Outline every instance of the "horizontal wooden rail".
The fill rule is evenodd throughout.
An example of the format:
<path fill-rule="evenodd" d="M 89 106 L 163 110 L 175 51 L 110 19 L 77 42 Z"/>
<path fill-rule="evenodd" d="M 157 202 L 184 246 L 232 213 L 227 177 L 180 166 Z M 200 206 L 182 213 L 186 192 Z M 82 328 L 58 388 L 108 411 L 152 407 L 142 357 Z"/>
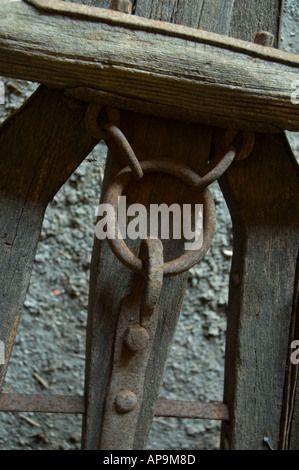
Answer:
<path fill-rule="evenodd" d="M 220 35 L 107 10 L 55 0 L 32 0 L 20 1 L 0 0 L 1 11 L 0 24 L 0 75 L 35 81 L 56 88 L 80 88 L 77 97 L 84 99 L 84 88 L 100 91 L 100 96 L 88 91 L 87 97 L 130 110 L 222 127 L 251 130 L 259 132 L 278 132 L 282 130 L 299 131 L 299 105 L 291 102 L 291 97 L 299 75 L 299 56 Z"/>
<path fill-rule="evenodd" d="M 21 411 L 26 412 L 58 413 L 81 414 L 85 413 L 86 406 L 85 397 L 78 395 L 71 396 L 69 395 L 29 394 L 15 393 L 0 393 L 0 411 L 7 411 L 17 412 Z M 229 416 L 227 406 L 221 403 L 213 403 L 191 402 L 175 400 L 162 400 L 158 400 L 155 412 L 155 416 L 201 419 L 222 420 L 229 420 Z"/>

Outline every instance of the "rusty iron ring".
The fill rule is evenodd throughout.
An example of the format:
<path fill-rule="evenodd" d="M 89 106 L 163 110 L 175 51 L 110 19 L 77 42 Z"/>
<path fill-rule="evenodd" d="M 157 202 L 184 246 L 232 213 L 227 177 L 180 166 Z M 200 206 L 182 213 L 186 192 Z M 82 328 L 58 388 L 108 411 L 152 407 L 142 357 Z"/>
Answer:
<path fill-rule="evenodd" d="M 215 232 L 216 222 L 216 212 L 214 200 L 209 190 L 207 188 L 200 193 L 200 203 L 203 203 L 203 242 L 202 247 L 198 250 L 188 250 L 177 259 L 164 263 L 163 274 L 164 277 L 170 277 L 187 271 L 201 260 L 205 255 L 210 247 Z M 186 166 L 174 161 L 166 160 L 156 161 L 141 161 L 140 164 L 144 174 L 152 172 L 160 172 L 169 174 L 178 178 L 188 186 L 193 186 L 199 183 L 201 179 L 199 175 Z M 112 228 L 117 230 L 118 238 L 108 237 L 108 242 L 112 251 L 121 262 L 132 270 L 139 273 L 143 273 L 143 264 L 141 259 L 134 254 L 128 247 L 120 234 L 117 217 L 114 218 L 115 226 Z M 117 213 L 118 203 L 118 199 L 122 194 L 127 185 L 133 181 L 133 176 L 129 167 L 127 167 L 119 172 L 114 180 L 107 189 L 103 203 L 109 204 L 113 206 L 115 215 Z"/>
<path fill-rule="evenodd" d="M 140 322 L 141 326 L 146 326 L 146 323 L 153 313 L 158 303 L 162 287 L 163 279 L 163 270 L 164 266 L 163 255 L 163 245 L 160 239 L 151 237 L 147 237 L 141 241 L 139 256 L 142 259 L 145 273 L 145 282 L 140 309 Z"/>

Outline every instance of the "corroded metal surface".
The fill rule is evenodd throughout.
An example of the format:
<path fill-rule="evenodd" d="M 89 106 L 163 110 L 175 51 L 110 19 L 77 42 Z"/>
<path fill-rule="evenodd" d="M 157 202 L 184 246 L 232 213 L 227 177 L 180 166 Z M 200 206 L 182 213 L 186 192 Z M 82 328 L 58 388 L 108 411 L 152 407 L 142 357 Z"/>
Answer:
<path fill-rule="evenodd" d="M 143 257 L 145 277 L 138 276 L 131 293 L 121 302 L 115 340 L 112 371 L 106 397 L 102 431 L 99 446 L 100 450 L 125 450 L 132 449 L 139 414 L 142 402 L 145 372 L 150 354 L 158 320 L 159 311 L 157 307 L 163 279 L 163 247 L 160 239 L 145 239 L 142 244 L 139 256 Z M 148 338 L 143 348 L 128 347 L 127 339 L 133 330 L 141 326 L 147 331 Z"/>
<path fill-rule="evenodd" d="M 132 148 L 122 132 L 117 126 L 110 122 L 104 125 L 104 129 L 107 133 L 110 138 L 106 139 L 106 143 L 108 147 L 115 153 L 115 150 L 123 156 L 131 170 L 133 175 L 136 180 L 140 180 L 143 176 L 143 172 L 139 162 Z M 114 144 L 113 148 L 111 148 L 109 146 L 112 139 Z"/>
<path fill-rule="evenodd" d="M 157 404 L 155 412 L 155 416 L 173 417 L 188 418 L 201 419 L 222 420 L 229 421 L 229 414 L 227 406 L 225 404 L 213 403 L 189 402 L 187 401 L 171 400 L 160 400 Z"/>
<path fill-rule="evenodd" d="M 203 204 L 203 242 L 201 248 L 194 250 L 188 250 L 178 258 L 165 263 L 163 270 L 164 277 L 173 276 L 187 271 L 201 260 L 207 252 L 211 244 L 215 232 L 216 220 L 216 216 L 215 205 L 210 191 L 207 188 L 196 196 L 196 203 Z M 163 172 L 177 177 L 184 183 L 191 187 L 200 182 L 201 178 L 198 174 L 186 166 L 173 161 L 165 160 L 159 161 L 144 161 L 140 162 L 143 173 L 156 172 Z M 115 255 L 127 266 L 134 271 L 141 273 L 143 272 L 143 265 L 141 259 L 134 255 L 120 236 L 116 238 L 112 236 L 107 238 L 111 248 Z M 115 209 L 113 213 L 117 214 L 118 203 L 118 199 L 122 194 L 127 185 L 132 181 L 132 174 L 129 168 L 126 168 L 118 174 L 105 193 L 104 203 L 109 204 Z M 115 217 L 114 223 L 108 224 L 115 229 L 119 234 L 117 217 Z"/>
<path fill-rule="evenodd" d="M 38 394 L 0 393 L 0 411 L 7 411 L 17 412 L 21 411 L 32 412 L 55 413 L 76 413 L 83 414 L 85 411 L 85 397 L 81 396 Z"/>
<path fill-rule="evenodd" d="M 66 395 L 32 394 L 12 393 L 0 393 L 0 412 L 30 412 L 53 413 L 84 414 L 86 407 L 86 400 L 84 396 L 74 395 Z M 172 417 L 195 419 L 202 419 L 229 420 L 229 413 L 226 405 L 221 403 L 202 403 L 160 399 L 157 403 L 155 410 L 155 416 Z M 120 396 L 119 402 L 124 408 L 124 399 L 129 398 Z"/>

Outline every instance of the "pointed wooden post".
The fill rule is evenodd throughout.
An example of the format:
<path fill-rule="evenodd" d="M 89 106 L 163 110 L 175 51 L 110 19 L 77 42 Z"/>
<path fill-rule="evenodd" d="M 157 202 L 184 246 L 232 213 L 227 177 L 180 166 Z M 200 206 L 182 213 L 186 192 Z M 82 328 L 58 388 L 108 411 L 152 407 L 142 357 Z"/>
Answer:
<path fill-rule="evenodd" d="M 0 388 L 3 382 L 19 321 L 24 300 L 26 295 L 46 207 L 58 190 L 81 162 L 90 152 L 97 141 L 86 129 L 84 122 L 86 104 L 78 102 L 64 96 L 63 92 L 40 87 L 24 105 L 0 127 L 0 225 L 1 229 L 0 248 L 0 338 L 5 344 L 5 364 L 0 365 Z"/>
<path fill-rule="evenodd" d="M 98 447 L 100 439 L 106 391 L 110 377 L 116 324 L 121 299 L 131 291 L 133 283 L 133 273 L 119 262 L 112 253 L 106 241 L 102 242 L 95 239 L 92 259 L 88 324 L 85 392 L 87 397 L 87 409 L 83 425 L 83 448 L 94 449 Z M 203 167 L 209 155 L 212 129 L 206 126 L 192 125 L 181 122 L 122 111 L 120 126 L 136 153 L 139 159 L 173 159 L 186 164 L 198 171 Z M 134 449 L 141 449 L 145 447 L 154 412 L 155 404 L 160 392 L 169 351 L 175 332 L 188 275 L 183 274 L 175 277 L 164 279 L 159 305 L 161 313 L 152 352 L 146 373 L 142 406 L 135 434 Z M 135 15 L 167 20 L 171 18 L 186 25 L 203 22 L 208 22 L 211 15 L 210 9 L 193 8 L 197 1 L 181 2 L 178 7 L 163 4 L 157 0 L 149 1 L 135 1 Z M 186 202 L 186 196 L 181 193 L 180 184 L 172 178 L 164 175 L 150 176 L 127 194 L 131 203 L 136 201 L 146 204 L 153 202 L 160 203 Z M 229 16 L 233 2 L 218 2 L 214 12 L 218 18 L 227 18 L 221 24 L 221 32 L 228 34 L 230 25 Z M 164 252 L 168 260 L 176 258 L 183 250 L 183 240 L 172 240 L 164 242 Z M 103 192 L 119 169 L 112 155 L 108 155 Z M 137 250 L 137 244 L 131 243 L 133 249 Z"/>
<path fill-rule="evenodd" d="M 296 277 L 299 237 L 299 196 L 298 165 L 290 149 L 284 133 L 279 135 L 261 134 L 256 136 L 256 145 L 252 155 L 242 162 L 236 162 L 222 179 L 220 183 L 232 216 L 234 240 L 234 254 L 231 269 L 226 350 L 224 402 L 228 404 L 231 418 L 229 423 L 222 423 L 222 448 L 241 450 L 284 449 L 288 447 L 295 449 L 298 442 L 298 397 L 295 402 L 298 380 L 295 373 L 295 366 L 290 363 L 291 347 L 298 322 L 298 310 L 292 299 L 298 290 Z M 236 2 L 231 30 L 232 34 L 247 40 L 253 38 L 259 29 L 274 34 L 276 46 L 279 41 L 279 16 L 282 6 L 280 1 L 262 2 L 247 0 L 243 2 Z"/>
<path fill-rule="evenodd" d="M 225 393 L 224 400 L 230 405 L 231 421 L 223 426 L 222 447 L 232 449 L 253 448 L 265 448 L 264 437 L 278 446 L 283 399 L 284 375 L 289 343 L 288 331 L 291 319 L 297 239 L 296 222 L 290 220 L 296 217 L 296 169 L 283 136 L 260 135 L 257 139 L 257 145 L 253 155 L 243 162 L 236 163 L 221 184 L 233 216 L 235 237 L 228 328 Z M 88 352 L 86 389 L 89 405 L 86 417 L 84 445 L 88 448 L 96 447 L 101 427 L 101 417 L 103 410 L 103 399 L 109 378 L 111 356 L 113 349 L 113 333 L 117 316 L 117 302 L 130 287 L 132 281 L 130 275 L 111 255 L 108 248 L 96 241 L 94 252 L 90 302 Z M 136 1 L 136 14 L 157 16 L 161 19 L 184 21 L 192 20 L 208 29 L 252 41 L 256 32 L 262 30 L 270 31 L 277 40 L 281 5 L 279 1 L 261 3 L 257 1 L 248 0 L 244 10 L 244 2 L 201 2 L 200 14 L 192 2 L 187 2 L 175 12 L 154 0 L 150 2 Z M 181 301 L 184 294 L 184 276 L 166 281 L 163 294 L 168 298 L 168 305 L 161 300 L 164 320 L 159 327 L 160 335 L 148 371 L 148 381 L 145 385 L 145 397 L 136 435 L 135 448 L 143 448 L 151 421 L 153 404 L 158 395 L 169 348 L 175 329 Z M 164 139 L 169 142 L 162 130 L 167 123 L 150 119 L 136 127 L 135 116 L 124 113 L 123 128 L 142 159 L 148 154 L 158 152 L 161 159 Z M 148 147 L 148 134 L 155 140 L 154 128 L 159 129 L 159 138 L 155 148 Z M 110 161 L 106 175 L 106 184 L 116 171 Z M 210 129 L 198 128 L 196 133 L 206 136 L 210 134 Z M 285 197 L 285 189 L 288 184 L 291 188 L 292 197 Z M 278 288 L 276 275 L 285 288 Z M 187 139 L 179 138 L 181 145 L 187 145 Z M 192 165 L 191 161 L 184 157 L 184 162 Z M 287 257 L 281 264 L 282 253 Z M 123 280 L 116 285 L 114 279 Z M 130 129 L 134 122 L 135 132 Z M 289 276 L 283 274 L 288 268 Z M 194 21 L 194 12 L 199 15 Z M 287 245 L 289 250 L 280 250 Z M 198 168 L 203 163 L 198 160 Z"/>

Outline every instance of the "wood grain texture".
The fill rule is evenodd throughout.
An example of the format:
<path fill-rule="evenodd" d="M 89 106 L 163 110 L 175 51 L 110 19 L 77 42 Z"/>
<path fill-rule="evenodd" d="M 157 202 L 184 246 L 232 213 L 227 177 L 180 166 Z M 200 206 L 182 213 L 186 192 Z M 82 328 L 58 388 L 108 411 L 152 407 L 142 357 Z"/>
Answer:
<path fill-rule="evenodd" d="M 117 260 L 107 243 L 95 239 L 91 267 L 91 272 L 87 342 L 86 377 L 87 412 L 85 416 L 83 430 L 83 448 L 90 449 L 97 448 L 101 431 L 105 395 L 110 375 L 116 325 L 121 299 L 131 291 L 134 281 L 134 274 Z M 134 113 L 122 112 L 120 126 L 140 160 L 168 158 L 185 162 L 195 169 L 200 169 L 206 161 L 210 149 L 211 129 L 207 128 L 203 129 L 196 125 L 188 125 L 169 120 L 153 118 Z M 160 392 L 169 351 L 175 332 L 188 273 L 164 280 L 159 303 L 160 313 L 157 330 L 145 377 L 144 395 L 137 427 L 135 434 L 134 449 L 144 448 L 154 413 L 155 404 Z M 150 203 L 164 203 L 182 202 L 187 203 L 189 197 L 175 178 L 159 175 L 149 175 L 139 184 L 134 184 L 126 194 L 129 203 L 137 202 L 146 205 Z M 183 253 L 183 240 L 164 240 L 165 261 L 173 259 Z M 109 182 L 120 168 L 109 154 L 102 193 Z M 139 242 L 126 241 L 134 253 L 138 253 Z"/>
<path fill-rule="evenodd" d="M 293 298 L 298 248 L 298 168 L 283 134 L 257 135 L 257 143 L 253 155 L 243 162 L 237 162 L 222 180 L 221 185 L 233 218 L 234 240 L 234 254 L 231 276 L 226 357 L 225 401 L 229 406 L 231 421 L 223 425 L 222 447 L 233 449 L 264 449 L 263 438 L 267 436 L 274 449 L 280 447 L 286 385 L 285 370 L 290 351 L 290 327 L 294 322 Z M 60 186 L 95 144 L 94 139 L 86 134 L 83 119 L 86 106 L 64 98 L 61 93 L 41 88 L 29 103 L 1 128 L 0 141 L 1 162 L 0 191 L 1 206 L 0 221 L 2 228 L 0 281 L 2 286 L 1 325 L 8 352 L 11 346 L 28 283 L 45 207 Z M 85 448 L 97 448 L 100 431 L 104 397 L 110 373 L 113 338 L 120 300 L 131 288 L 134 276 L 115 259 L 107 245 L 96 241 L 92 260 L 86 377 L 87 411 L 85 418 Z M 210 154 L 211 128 L 152 118 L 123 111 L 121 125 L 140 158 L 172 156 L 199 170 Z M 234 36 L 250 40 L 257 29 L 268 29 L 278 37 L 280 1 L 237 0 L 233 4 L 217 0 L 202 3 L 195 20 L 192 14 L 192 3 L 170 2 L 166 17 L 188 22 L 188 18 L 217 31 L 225 25 Z M 186 280 L 185 275 L 166 280 L 160 306 L 162 313 L 158 333 L 147 373 L 147 385 L 134 444 L 135 448 L 144 448 L 156 399 L 161 385 L 169 348 L 175 331 Z M 168 198 L 183 201 L 185 196 L 174 181 L 159 177 L 146 182 L 145 188 L 130 192 L 131 201 L 150 201 Z M 298 381 L 294 384 L 293 413 L 291 417 L 289 447 L 298 450 Z M 142 2 L 136 2 L 136 13 L 151 4 L 151 16 L 161 17 L 161 2 Z M 107 185 L 119 168 L 110 154 L 108 159 L 104 184 Z M 166 248 L 166 256 L 176 256 L 183 249 L 179 244 Z M 49 122 L 57 123 L 49 133 Z M 41 130 L 33 137 L 32 128 Z M 194 155 L 192 146 L 197 147 L 198 154 Z M 215 16 L 211 17 L 212 4 Z"/>
<path fill-rule="evenodd" d="M 83 449 L 97 449 L 100 438 L 105 397 L 111 370 L 114 338 L 119 306 L 122 298 L 131 291 L 134 280 L 134 274 L 120 263 L 111 252 L 107 243 L 95 239 L 92 258 L 87 337 L 86 371 L 85 390 L 87 398 L 87 411 L 84 417 L 83 430 Z M 139 114 L 122 111 L 120 126 L 136 153 L 139 159 L 158 159 L 169 158 L 183 162 L 199 172 L 209 156 L 212 128 L 182 123 L 171 120 L 151 117 Z M 188 273 L 165 279 L 159 303 L 160 316 L 155 338 L 145 376 L 144 394 L 134 440 L 133 449 L 142 449 L 146 446 L 147 438 L 154 414 L 155 404 L 159 396 L 169 352 L 176 329 L 186 285 Z M 161 203 L 186 202 L 188 198 L 180 183 L 167 175 L 147 176 L 141 183 L 129 189 L 128 195 L 129 203 L 138 202 L 146 205 L 150 203 Z M 183 246 L 182 240 L 163 241 L 165 260 L 174 259 L 182 253 Z M 119 169 L 111 154 L 108 154 L 102 193 Z M 180 2 L 180 14 L 187 18 L 190 13 L 190 3 Z M 148 3 L 142 0 L 136 3 L 136 14 L 139 14 Z M 130 241 L 129 245 L 134 252 L 138 253 L 138 243 Z M 158 7 L 159 0 L 153 3 Z M 151 14 L 156 18 L 154 9 Z"/>
<path fill-rule="evenodd" d="M 299 379 L 298 373 L 299 373 L 297 361 L 293 362 L 292 357 L 292 352 L 296 353 L 296 360 L 298 356 L 297 353 L 298 348 L 293 349 L 293 341 L 295 341 L 296 346 L 299 336 L 299 254 L 298 252 L 294 289 L 293 306 L 289 331 L 289 352 L 287 355 L 283 402 L 283 405 L 281 421 L 281 432 L 280 436 L 279 449 L 284 450 L 294 450 L 299 449 L 298 427 L 299 425 L 299 405 L 298 401 Z"/>
<path fill-rule="evenodd" d="M 263 440 L 266 436 L 274 449 L 282 448 L 282 441 L 285 428 L 285 411 L 290 405 L 290 396 L 287 392 L 288 380 L 285 367 L 289 364 L 291 331 L 294 320 L 293 300 L 299 239 L 299 205 L 298 165 L 290 149 L 284 134 L 278 135 L 269 134 L 263 136 L 258 134 L 253 154 L 243 162 L 235 163 L 220 183 L 232 216 L 234 239 L 234 253 L 231 273 L 228 312 L 224 402 L 229 406 L 231 421 L 222 425 L 222 448 L 237 450 L 268 450 Z M 246 40 L 256 30 L 267 30 L 273 33 L 278 44 L 279 25 L 278 21 L 282 2 L 248 0 L 236 2 L 230 33 Z M 296 404 L 294 410 L 292 436 L 294 449 L 298 424 Z"/>
<path fill-rule="evenodd" d="M 293 266 L 295 232 L 290 238 L 286 213 L 293 212 L 294 206 L 288 207 L 288 202 L 296 197 L 296 190 L 292 184 L 292 195 L 280 206 L 277 202 L 288 180 L 296 183 L 295 166 L 289 162 L 291 155 L 283 139 L 279 136 L 259 136 L 257 149 L 252 159 L 237 164 L 229 182 L 223 187 L 234 217 L 235 257 L 240 264 L 237 274 L 232 270 L 232 276 L 228 339 L 225 401 L 230 404 L 232 419 L 229 428 L 233 439 L 229 439 L 227 429 L 223 431 L 223 446 L 235 449 L 242 448 L 263 448 L 263 432 L 272 440 L 271 432 L 275 427 L 276 437 L 279 433 L 281 408 L 277 413 L 277 403 L 283 399 L 284 363 L 288 347 L 287 333 L 290 319 L 288 308 L 292 302 L 292 287 L 288 287 L 274 309 L 272 302 L 273 295 L 277 300 L 277 282 L 272 284 L 273 278 L 265 279 L 264 271 L 280 273 L 278 266 L 281 261 L 286 243 L 292 243 L 284 266 Z M 119 301 L 128 291 L 133 280 L 132 274 L 116 261 L 105 244 L 96 241 L 94 247 L 89 317 L 86 391 L 90 407 L 86 415 L 84 444 L 85 448 L 95 448 L 100 434 L 103 399 L 109 378 L 113 348 L 113 335 L 117 318 Z M 135 448 L 144 448 L 153 413 L 153 404 L 159 393 L 169 348 L 174 334 L 184 291 L 184 276 L 165 280 L 160 306 L 163 315 L 160 320 L 156 342 L 147 371 L 145 393 L 135 439 Z M 189 141 L 184 134 L 186 127 L 180 128 L 164 120 L 155 120 L 123 112 L 122 126 L 141 159 L 152 155 L 161 158 L 171 142 L 189 149 Z M 188 18 L 191 4 L 168 2 L 167 18 Z M 152 14 L 154 18 L 161 18 L 161 2 L 139 2 L 136 6 L 136 14 Z M 277 178 L 284 159 L 287 160 L 284 176 L 279 184 L 280 191 L 272 193 L 273 183 L 278 184 Z M 109 156 L 105 179 L 106 186 L 117 170 Z M 175 147 L 170 154 L 194 166 L 191 159 L 187 158 Z M 279 344 L 273 360 L 265 352 L 274 342 Z M 172 197 L 173 186 L 164 181 L 163 188 L 168 187 L 167 195 L 162 189 L 162 198 Z M 207 137 L 211 131 L 207 128 L 197 128 L 197 138 Z M 239 277 L 242 284 L 241 294 L 233 297 Z M 271 156 L 272 152 L 277 160 L 277 171 L 272 171 Z M 227 2 L 214 2 L 220 8 L 219 21 L 222 13 L 220 5 L 227 11 Z M 272 4 L 272 15 L 278 15 L 279 3 Z M 264 430 L 266 421 L 271 421 L 274 415 L 274 425 Z M 257 3 L 251 13 L 254 22 L 257 14 Z M 274 387 L 272 379 L 273 372 L 279 379 Z M 252 314 L 247 316 L 251 300 L 254 305 L 251 309 Z M 196 146 L 203 151 L 204 140 Z M 260 303 L 260 310 L 255 314 L 254 307 Z M 207 17 L 200 17 L 197 22 L 208 21 Z M 278 279 L 286 282 L 286 277 L 282 273 Z M 160 191 L 160 186 L 155 181 L 155 191 Z M 244 358 L 240 367 L 239 358 L 243 352 Z M 269 378 L 263 381 L 264 369 Z M 257 213 L 257 227 L 255 227 L 255 209 Z M 276 218 L 274 224 L 270 224 L 271 217 Z M 254 180 L 259 180 L 259 186 L 253 184 Z M 213 24 L 218 24 L 217 18 L 213 18 Z M 174 255 L 176 248 L 172 247 L 171 251 Z M 244 380 L 247 386 L 241 387 Z M 138 196 L 140 202 L 141 191 Z M 240 330 L 244 336 L 240 337 Z"/>
<path fill-rule="evenodd" d="M 2 386 L 26 293 L 29 285 L 30 276 L 46 207 L 61 186 L 92 149 L 96 141 L 85 129 L 84 118 L 86 105 L 67 98 L 59 91 L 49 91 L 41 86 L 24 106 L 8 119 L 0 128 L 0 265 L 0 339 L 5 342 L 6 363 L 0 368 L 0 385 Z"/>
<path fill-rule="evenodd" d="M 271 444 L 275 449 L 279 447 L 281 416 L 284 405 L 284 389 L 286 362 L 290 353 L 289 332 L 292 315 L 292 308 L 298 246 L 299 197 L 298 170 L 296 162 L 282 136 L 267 135 L 258 137 L 255 151 L 245 162 L 236 164 L 221 181 L 221 186 L 229 206 L 233 222 L 234 244 L 234 254 L 231 273 L 228 313 L 225 386 L 224 402 L 229 405 L 231 421 L 223 424 L 222 447 L 237 450 L 258 450 L 267 449 L 263 442 L 263 437 L 268 437 Z"/>
<path fill-rule="evenodd" d="M 204 31 L 208 31 L 219 34 L 229 35 L 233 5 L 235 0 L 225 0 L 221 3 L 213 1 L 199 0 L 195 2 L 192 0 L 184 0 L 184 3 L 177 0 L 170 0 L 166 2 L 157 2 L 150 0 L 145 3 L 137 2 L 135 13 L 137 15 L 161 21 L 165 21 L 197 29 Z"/>
<path fill-rule="evenodd" d="M 262 2 L 259 0 L 246 0 L 246 4 L 241 0 L 235 0 L 230 32 L 230 36 L 248 41 L 252 41 L 258 31 L 267 31 L 273 34 L 275 39 L 274 47 L 278 46 L 280 42 L 280 17 L 282 13 L 282 1 L 264 0 Z"/>
<path fill-rule="evenodd" d="M 168 107 L 168 116 L 215 126 L 248 129 L 259 131 L 299 130 L 299 107 L 291 103 L 292 84 L 298 76 L 299 57 L 248 43 L 237 42 L 224 36 L 180 26 L 176 27 L 153 21 L 144 22 L 140 17 L 94 8 L 87 14 L 86 6 L 67 3 L 74 14 L 53 14 L 40 10 L 22 1 L 13 2 L 2 0 L 1 7 L 3 14 L 0 21 L 0 69 L 2 74 L 38 82 L 53 87 L 66 88 L 84 86 L 107 92 L 146 103 Z M 167 20 L 181 20 L 186 23 L 191 18 L 207 29 L 207 24 L 223 33 L 228 31 L 233 2 L 226 1 L 221 5 L 216 2 L 203 2 L 193 10 L 188 2 L 183 5 L 161 2 L 154 9 L 152 1 L 144 9 L 158 19 L 165 13 Z M 64 3 L 56 0 L 47 5 L 59 5 Z M 139 15 L 139 6 L 137 1 L 135 12 Z M 96 15 L 96 21 L 92 20 L 92 14 Z"/>

